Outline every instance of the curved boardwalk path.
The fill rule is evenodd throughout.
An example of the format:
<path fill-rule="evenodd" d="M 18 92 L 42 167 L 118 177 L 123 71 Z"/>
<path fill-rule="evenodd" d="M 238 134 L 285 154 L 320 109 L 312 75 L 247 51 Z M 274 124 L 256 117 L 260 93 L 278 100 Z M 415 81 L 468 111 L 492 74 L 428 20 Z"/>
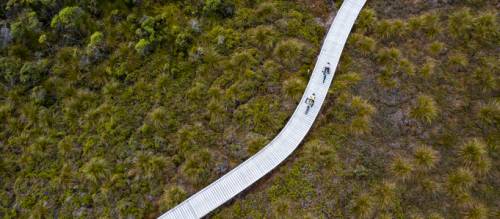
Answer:
<path fill-rule="evenodd" d="M 366 0 L 344 0 L 342 5 L 335 18 L 325 39 L 314 69 L 305 92 L 293 115 L 278 135 L 266 146 L 261 150 L 241 164 L 214 182 L 159 217 L 160 219 L 200 218 L 206 215 L 238 194 L 272 170 L 288 157 L 299 145 L 308 132 L 316 118 L 322 105 L 328 91 L 330 85 L 342 51 L 348 36 L 357 17 Z M 305 113 L 307 106 L 304 102 L 312 93 L 316 93 L 316 100 L 314 105 L 309 111 L 307 115 Z M 331 73 L 323 84 L 323 75 L 322 70 L 329 61 L 331 64 Z"/>

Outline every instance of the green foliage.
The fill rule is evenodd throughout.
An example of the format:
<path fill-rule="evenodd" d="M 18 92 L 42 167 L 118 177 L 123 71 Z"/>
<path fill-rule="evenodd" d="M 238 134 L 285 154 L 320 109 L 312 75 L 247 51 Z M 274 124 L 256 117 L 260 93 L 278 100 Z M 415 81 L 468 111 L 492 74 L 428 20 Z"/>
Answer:
<path fill-rule="evenodd" d="M 231 1 L 225 0 L 205 0 L 204 3 L 203 9 L 203 13 L 207 16 L 219 16 L 223 18 L 231 17 L 234 13 L 235 8 Z"/>
<path fill-rule="evenodd" d="M 373 193 L 376 201 L 374 202 L 382 209 L 387 209 L 391 207 L 395 204 L 397 197 L 396 188 L 396 184 L 392 182 L 386 181 L 375 186 Z"/>
<path fill-rule="evenodd" d="M 195 185 L 199 187 L 200 186 L 207 183 L 210 178 L 210 173 L 209 169 L 211 165 L 212 155 L 207 150 L 203 150 L 191 154 L 187 159 L 182 167 L 182 172 L 186 175 L 188 180 Z"/>
<path fill-rule="evenodd" d="M 485 124 L 494 125 L 499 125 L 500 123 L 500 102 L 494 100 L 486 104 L 482 105 L 479 111 L 479 117 Z"/>
<path fill-rule="evenodd" d="M 80 35 L 84 35 L 88 34 L 89 30 L 91 27 L 87 13 L 84 10 L 77 6 L 70 7 L 66 7 L 61 10 L 58 14 L 53 17 L 50 23 L 51 28 L 64 33 L 64 38 L 74 38 Z"/>
<path fill-rule="evenodd" d="M 144 39 L 140 39 L 134 47 L 137 52 L 138 53 L 142 55 L 147 55 L 151 50 L 151 44 L 148 40 Z"/>
<path fill-rule="evenodd" d="M 84 177 L 90 181 L 94 183 L 102 183 L 109 174 L 110 171 L 108 162 L 102 158 L 98 157 L 94 157 L 83 165 L 80 171 L 81 171 Z"/>
<path fill-rule="evenodd" d="M 488 213 L 488 209 L 481 203 L 472 203 L 467 209 L 464 215 L 464 218 L 471 219 L 484 219 L 489 218 Z"/>
<path fill-rule="evenodd" d="M 305 54 L 305 48 L 306 48 L 305 44 L 298 40 L 294 39 L 287 39 L 289 40 L 282 41 L 278 43 L 274 50 L 274 56 L 278 58 L 283 65 L 291 69 L 296 70 L 300 67 L 303 61 L 303 57 Z"/>
<path fill-rule="evenodd" d="M 466 167 L 471 169 L 475 171 L 480 174 L 484 174 L 488 172 L 491 167 L 491 161 L 487 154 L 486 145 L 478 139 L 475 138 L 468 141 L 459 149 L 458 153 L 462 162 Z"/>
<path fill-rule="evenodd" d="M 376 44 L 375 40 L 369 37 L 362 37 L 358 43 L 358 45 L 363 53 L 366 55 L 367 55 L 371 53 L 375 50 L 376 46 Z"/>
<path fill-rule="evenodd" d="M 398 20 L 380 20 L 377 24 L 375 28 L 375 31 L 380 38 L 385 39 L 392 39 L 406 35 L 406 29 L 405 25 L 406 25 L 402 20 L 396 19 Z"/>
<path fill-rule="evenodd" d="M 445 44 L 441 42 L 437 41 L 435 41 L 428 45 L 428 49 L 430 53 L 434 56 L 436 56 L 442 53 L 445 48 Z"/>
<path fill-rule="evenodd" d="M 421 145 L 416 148 L 414 152 L 414 158 L 415 166 L 421 170 L 428 170 L 434 168 L 437 164 L 439 160 L 439 153 L 430 147 L 429 146 Z"/>
<path fill-rule="evenodd" d="M 299 100 L 302 95 L 304 88 L 305 90 L 306 84 L 306 83 L 303 78 L 299 77 L 291 77 L 285 81 L 283 85 L 284 93 L 292 99 L 295 100 Z"/>
<path fill-rule="evenodd" d="M 357 73 L 353 72 L 349 72 L 349 73 L 336 76 L 335 80 L 333 82 L 332 88 L 330 91 L 333 93 L 337 93 L 346 89 L 354 87 L 362 79 L 360 75 Z"/>
<path fill-rule="evenodd" d="M 36 13 L 31 11 L 25 11 L 19 16 L 16 21 L 11 24 L 11 32 L 14 39 L 15 40 L 24 44 L 31 44 L 39 36 L 37 36 L 41 31 L 41 27 L 42 25 L 38 18 Z"/>
<path fill-rule="evenodd" d="M 436 63 L 435 65 L 435 60 L 431 58 L 427 58 L 426 61 L 422 67 L 420 71 L 420 75 L 424 77 L 424 78 L 428 78 L 435 73 Z"/>
<path fill-rule="evenodd" d="M 358 18 L 356 21 L 356 25 L 357 27 L 362 33 L 370 31 L 374 28 L 374 26 L 377 22 L 376 12 L 373 9 L 366 7 L 361 11 Z"/>
<path fill-rule="evenodd" d="M 384 65 L 387 65 L 393 63 L 398 63 L 402 55 L 400 50 L 396 48 L 383 48 L 378 51 L 377 58 L 380 63 Z"/>
<path fill-rule="evenodd" d="M 463 68 L 467 67 L 468 63 L 469 65 L 468 60 L 465 54 L 459 53 L 457 53 L 450 55 L 448 58 L 449 65 L 453 66 L 451 67 Z"/>
<path fill-rule="evenodd" d="M 442 28 L 440 25 L 438 14 L 430 12 L 421 15 L 417 17 L 413 17 L 409 19 L 408 25 L 411 32 L 416 32 L 421 33 L 426 36 L 430 38 L 434 38 L 438 35 Z"/>
<path fill-rule="evenodd" d="M 404 158 L 398 156 L 393 160 L 391 165 L 390 168 L 391 172 L 398 178 L 404 180 L 409 179 L 414 168 L 411 162 Z"/>
<path fill-rule="evenodd" d="M 215 45 L 216 50 L 220 53 L 226 55 L 230 52 L 234 50 L 240 42 L 241 38 L 240 34 L 234 30 L 229 28 L 224 28 L 220 26 L 217 26 L 208 32 L 207 37 L 209 37 L 211 41 L 211 44 Z"/>
<path fill-rule="evenodd" d="M 19 81 L 23 84 L 29 87 L 35 86 L 35 85 L 40 83 L 47 75 L 48 73 L 48 69 L 49 65 L 48 60 L 39 60 L 41 61 L 32 62 L 28 62 L 23 65 L 18 74 Z"/>
<path fill-rule="evenodd" d="M 248 146 L 247 150 L 248 154 L 253 154 L 257 153 L 260 149 L 264 147 L 267 142 L 268 144 L 268 140 L 265 138 L 261 136 L 260 137 L 256 137 L 249 140 L 248 142 Z"/>
<path fill-rule="evenodd" d="M 38 42 L 41 44 L 45 44 L 47 41 L 47 35 L 45 34 L 44 34 L 40 35 L 40 37 L 38 38 Z"/>
<path fill-rule="evenodd" d="M 253 99 L 238 108 L 235 113 L 235 117 L 243 124 L 248 127 L 252 130 L 258 133 L 263 134 L 269 133 L 269 131 L 277 131 L 283 124 L 285 115 L 281 113 L 277 110 L 279 105 L 275 98 L 271 96 L 264 96 Z"/>
<path fill-rule="evenodd" d="M 143 177 L 147 179 L 156 179 L 164 173 L 167 169 L 171 169 L 169 161 L 160 155 L 153 155 L 152 153 L 144 152 L 140 152 L 136 154 L 133 162 L 134 164 L 131 173 L 139 177 Z"/>
<path fill-rule="evenodd" d="M 19 73 L 18 73 L 22 65 L 21 61 L 18 59 L 10 57 L 1 57 L 0 60 L 0 76 L 2 80 L 3 81 L 12 86 L 13 85 L 17 82 L 19 81 Z"/>
<path fill-rule="evenodd" d="M 458 198 L 463 198 L 464 196 L 468 196 L 467 191 L 474 183 L 475 179 L 471 171 L 467 169 L 460 168 L 449 174 L 446 183 L 447 188 L 450 194 Z"/>
<path fill-rule="evenodd" d="M 416 100 L 416 102 L 410 113 L 411 116 L 416 119 L 427 123 L 431 123 L 437 116 L 438 114 L 438 110 L 437 105 L 433 98 L 429 96 L 425 95 L 419 95 Z"/>
<path fill-rule="evenodd" d="M 359 218 L 369 218 L 372 213 L 373 209 L 373 202 L 372 197 L 368 194 L 362 194 L 357 197 L 357 198 L 353 200 L 353 204 L 352 211 L 354 215 Z"/>
<path fill-rule="evenodd" d="M 104 41 L 104 37 L 102 32 L 96 31 L 98 32 L 95 32 L 91 35 L 89 44 L 87 45 L 90 47 L 96 47 L 102 45 L 103 41 Z"/>
<path fill-rule="evenodd" d="M 350 107 L 351 111 L 354 115 L 349 126 L 349 130 L 355 135 L 360 135 L 368 133 L 371 129 L 371 122 L 372 116 L 376 111 L 375 107 L 366 100 L 358 96 L 353 96 L 350 103 Z"/>
<path fill-rule="evenodd" d="M 173 207 L 187 198 L 187 194 L 185 190 L 181 187 L 177 186 L 171 186 L 165 190 L 160 200 L 160 210 L 162 211 L 166 211 Z"/>
<path fill-rule="evenodd" d="M 267 51 L 271 51 L 274 47 L 277 42 L 278 36 L 278 32 L 271 26 L 267 26 L 261 25 L 249 30 L 248 33 L 250 39 L 249 39 L 252 44 L 259 48 L 265 49 L 267 53 Z"/>

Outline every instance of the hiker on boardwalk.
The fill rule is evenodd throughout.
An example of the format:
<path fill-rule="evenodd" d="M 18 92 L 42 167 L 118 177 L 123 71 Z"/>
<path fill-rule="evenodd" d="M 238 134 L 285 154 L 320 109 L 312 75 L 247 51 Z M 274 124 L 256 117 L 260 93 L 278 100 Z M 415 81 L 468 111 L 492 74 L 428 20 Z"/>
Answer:
<path fill-rule="evenodd" d="M 329 61 L 323 70 L 323 77 L 324 75 L 323 79 L 323 83 L 324 83 L 327 77 L 330 73 L 330 63 Z"/>
<path fill-rule="evenodd" d="M 305 103 L 307 104 L 307 108 L 305 114 L 307 114 L 310 108 L 312 108 L 315 102 L 315 101 L 316 96 L 314 92 L 310 97 L 306 98 Z"/>

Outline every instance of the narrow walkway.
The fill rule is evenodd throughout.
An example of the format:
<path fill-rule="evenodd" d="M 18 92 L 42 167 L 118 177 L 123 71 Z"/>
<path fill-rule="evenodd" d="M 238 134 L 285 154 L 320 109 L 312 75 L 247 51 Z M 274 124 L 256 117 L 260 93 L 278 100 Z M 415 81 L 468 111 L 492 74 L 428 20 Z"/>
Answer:
<path fill-rule="evenodd" d="M 335 18 L 325 39 L 309 82 L 301 100 L 292 116 L 280 133 L 267 145 L 261 150 L 238 166 L 214 182 L 159 217 L 162 219 L 200 218 L 206 215 L 235 196 L 254 183 L 277 166 L 289 156 L 298 146 L 304 138 L 313 124 L 325 99 L 342 51 L 348 36 L 355 21 L 366 0 L 344 0 L 342 5 Z M 313 107 L 305 114 L 307 108 L 306 99 L 314 93 L 317 96 Z M 330 73 L 323 84 L 323 68 L 330 62 Z"/>

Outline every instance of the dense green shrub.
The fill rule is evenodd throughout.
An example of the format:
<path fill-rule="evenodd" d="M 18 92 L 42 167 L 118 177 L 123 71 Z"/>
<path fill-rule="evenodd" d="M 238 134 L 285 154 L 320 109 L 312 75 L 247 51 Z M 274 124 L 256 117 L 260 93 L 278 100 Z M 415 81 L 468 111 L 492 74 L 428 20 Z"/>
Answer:
<path fill-rule="evenodd" d="M 29 62 L 25 63 L 19 71 L 18 76 L 21 83 L 29 87 L 30 87 L 34 86 L 42 81 L 46 77 L 48 73 L 48 69 L 49 65 L 48 60 L 42 60 L 34 62 Z"/>
<path fill-rule="evenodd" d="M 11 33 L 15 41 L 22 43 L 26 45 L 32 45 L 38 37 L 38 34 L 42 31 L 41 27 L 42 23 L 38 19 L 36 12 L 30 11 L 24 11 L 17 19 L 17 21 L 11 24 Z"/>
<path fill-rule="evenodd" d="M 83 9 L 77 6 L 71 7 L 66 7 L 61 10 L 58 14 L 53 17 L 50 23 L 50 27 L 54 29 L 63 35 L 63 39 L 67 42 L 72 42 L 83 36 L 87 35 L 93 27 L 87 14 Z"/>

